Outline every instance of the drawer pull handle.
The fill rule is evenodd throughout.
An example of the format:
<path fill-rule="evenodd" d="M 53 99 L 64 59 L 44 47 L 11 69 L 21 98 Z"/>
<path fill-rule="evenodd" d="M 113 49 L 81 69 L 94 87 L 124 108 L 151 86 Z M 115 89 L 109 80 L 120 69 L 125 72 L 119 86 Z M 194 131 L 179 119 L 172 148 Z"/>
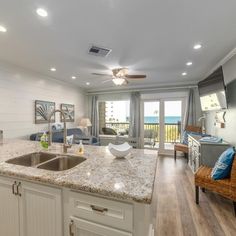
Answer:
<path fill-rule="evenodd" d="M 13 185 L 12 183 L 12 192 L 15 196 L 16 195 L 18 194 L 15 192 L 16 180 Z"/>
<path fill-rule="evenodd" d="M 109 210 L 107 208 L 97 207 L 99 206 L 90 205 L 90 206 L 94 212 L 95 211 L 102 213 L 106 212 Z"/>
<path fill-rule="evenodd" d="M 72 219 L 69 225 L 69 234 L 70 236 L 74 236 L 73 229 L 72 230 L 74 222 Z"/>
<path fill-rule="evenodd" d="M 17 191 L 16 195 L 21 196 L 21 194 L 19 190 L 20 186 L 21 186 L 21 182 L 20 181 L 17 185 Z"/>

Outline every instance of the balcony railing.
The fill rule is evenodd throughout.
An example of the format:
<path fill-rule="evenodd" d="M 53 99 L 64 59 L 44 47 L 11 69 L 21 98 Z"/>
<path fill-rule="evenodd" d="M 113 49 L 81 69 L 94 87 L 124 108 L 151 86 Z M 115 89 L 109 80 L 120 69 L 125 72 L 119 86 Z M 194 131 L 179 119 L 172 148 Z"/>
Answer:
<path fill-rule="evenodd" d="M 180 123 L 165 123 L 164 127 L 165 133 L 165 138 L 164 142 L 167 143 L 172 143 L 179 142 L 180 140 Z M 155 142 L 159 142 L 160 141 L 159 128 L 159 123 L 145 123 L 144 126 L 144 138 L 150 138 L 155 140 Z M 114 129 L 117 133 L 124 134 L 128 134 L 129 127 L 129 123 L 125 122 L 109 122 L 111 123 L 106 123 L 106 127 Z"/>

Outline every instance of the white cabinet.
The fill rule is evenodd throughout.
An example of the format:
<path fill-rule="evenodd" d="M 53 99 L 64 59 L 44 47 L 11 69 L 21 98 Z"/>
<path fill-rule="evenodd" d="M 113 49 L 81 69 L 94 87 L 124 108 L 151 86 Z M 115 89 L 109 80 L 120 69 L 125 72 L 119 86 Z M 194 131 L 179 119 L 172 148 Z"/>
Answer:
<path fill-rule="evenodd" d="M 150 225 L 151 221 L 151 216 L 150 205 L 138 203 L 134 203 L 114 200 L 79 192 L 72 191 L 66 188 L 60 189 L 11 178 L 0 176 L 0 236 L 148 236 L 153 236 L 153 230 Z"/>
<path fill-rule="evenodd" d="M 8 236 L 62 236 L 62 223 L 61 190 L 59 189 L 53 188 L 18 180 L 16 181 L 9 178 L 0 177 L 0 229 L 1 235 Z"/>
<path fill-rule="evenodd" d="M 0 178 L 0 234 L 6 236 L 19 236 L 20 227 L 19 224 L 19 200 L 18 196 L 13 193 L 16 189 L 16 184 L 17 183 L 12 180 L 4 179 Z"/>
<path fill-rule="evenodd" d="M 100 224 L 109 226 L 110 227 L 118 228 L 125 231 L 132 232 L 133 228 L 133 205 L 126 203 L 103 198 L 71 191 L 69 193 L 69 201 L 68 201 L 70 209 L 70 215 Z"/>
<path fill-rule="evenodd" d="M 75 236 L 133 236 L 133 204 L 113 200 L 88 194 L 65 190 L 64 195 L 64 202 L 65 210 L 64 208 L 65 226 L 65 236 Z"/>
<path fill-rule="evenodd" d="M 230 146 L 229 144 L 225 142 L 220 143 L 216 143 L 198 142 L 201 137 L 201 136 L 192 135 L 188 135 L 188 139 L 189 157 L 189 165 L 193 172 L 196 172 L 200 165 L 204 165 L 212 168 L 215 164 L 222 152 L 223 152 Z"/>
<path fill-rule="evenodd" d="M 132 234 L 130 233 L 115 229 L 99 224 L 89 221 L 74 217 L 71 217 L 70 227 L 70 231 L 69 235 L 72 236 L 132 236 Z"/>
<path fill-rule="evenodd" d="M 44 186 L 25 182 L 21 184 L 20 194 L 21 192 L 20 203 L 20 216 L 22 228 L 22 236 L 62 236 L 62 227 L 61 194 L 61 190 L 59 189 Z"/>

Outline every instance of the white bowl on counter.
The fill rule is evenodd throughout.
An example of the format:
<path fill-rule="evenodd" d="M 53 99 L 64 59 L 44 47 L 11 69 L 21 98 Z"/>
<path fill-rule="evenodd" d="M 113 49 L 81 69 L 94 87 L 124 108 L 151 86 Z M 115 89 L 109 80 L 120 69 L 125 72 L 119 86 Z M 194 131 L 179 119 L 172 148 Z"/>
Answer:
<path fill-rule="evenodd" d="M 112 155 L 116 157 L 117 158 L 123 158 L 128 155 L 131 151 L 132 150 L 132 146 L 130 146 L 126 141 L 125 143 L 118 145 L 114 145 L 116 144 L 109 143 L 108 148 Z"/>

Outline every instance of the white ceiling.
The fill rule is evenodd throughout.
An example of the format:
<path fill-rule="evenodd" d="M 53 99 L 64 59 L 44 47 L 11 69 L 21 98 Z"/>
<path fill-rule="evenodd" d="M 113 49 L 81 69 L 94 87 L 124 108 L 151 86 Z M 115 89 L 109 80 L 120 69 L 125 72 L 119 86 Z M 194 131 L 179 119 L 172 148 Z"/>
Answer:
<path fill-rule="evenodd" d="M 7 27 L 7 33 L 0 33 L 0 59 L 49 76 L 90 89 L 96 89 L 115 86 L 110 82 L 104 84 L 100 83 L 108 78 L 91 75 L 92 72 L 105 73 L 116 66 L 128 67 L 132 73 L 147 73 L 147 79 L 139 82 L 132 82 L 128 86 L 141 86 L 175 83 L 191 83 L 200 79 L 221 59 L 236 46 L 236 0 L 230 0 L 225 1 L 219 0 L 177 0 L 78 0 L 0 0 L 0 24 Z M 105 58 L 87 55 L 88 48 L 92 44 L 112 49 L 111 53 Z M 34 11 L 39 7 L 47 9 L 49 15 L 47 19 L 40 18 Z M 204 47 L 198 51 L 193 50 L 193 44 L 201 42 Z M 193 61 L 193 66 L 187 68 L 185 64 L 188 60 Z M 48 71 L 51 66 L 58 68 L 56 72 Z M 185 78 L 180 74 L 186 70 L 188 74 Z M 72 74 L 78 77 L 74 82 L 71 78 Z M 86 86 L 86 82 L 90 82 L 91 86 Z"/>

